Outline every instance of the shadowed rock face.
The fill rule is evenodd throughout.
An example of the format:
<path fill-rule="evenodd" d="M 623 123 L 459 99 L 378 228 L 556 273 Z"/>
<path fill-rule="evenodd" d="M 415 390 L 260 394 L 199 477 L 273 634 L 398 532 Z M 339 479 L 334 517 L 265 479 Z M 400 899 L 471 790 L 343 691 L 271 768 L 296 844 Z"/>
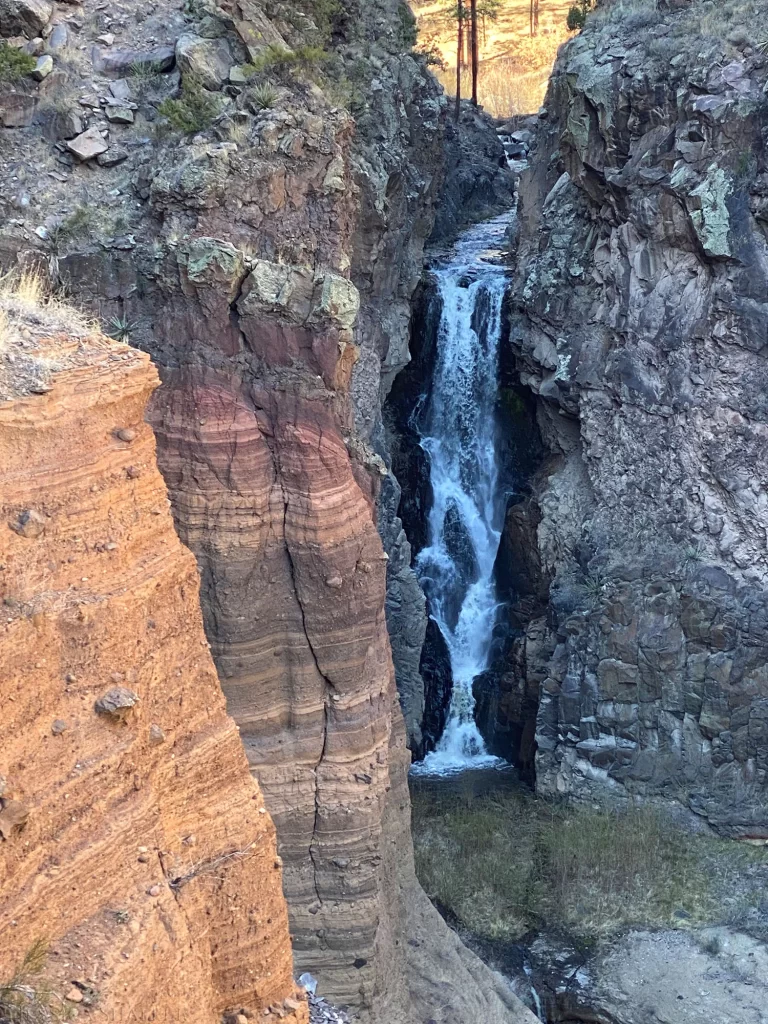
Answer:
<path fill-rule="evenodd" d="M 766 253 L 765 58 L 698 35 L 688 12 L 666 15 L 609 8 L 561 53 L 552 82 L 532 173 L 525 182 L 512 340 L 523 382 L 539 396 L 539 424 L 556 461 L 539 490 L 538 542 L 544 569 L 556 573 L 550 604 L 558 622 L 538 718 L 538 784 L 541 792 L 665 794 L 680 798 L 720 830 L 736 835 L 768 835 L 768 731 L 768 635 L 766 509 L 765 313 L 768 308 L 768 257 Z M 669 20 L 670 40 L 653 42 L 637 28 L 641 19 Z"/>
<path fill-rule="evenodd" d="M 228 716 L 202 627 L 195 560 L 176 537 L 150 428 L 143 422 L 146 400 L 159 382 L 147 356 L 99 336 L 42 335 L 15 356 L 52 368 L 43 393 L 20 395 L 0 403 L 0 626 L 0 769 L 2 797 L 0 852 L 0 978 L 7 979 L 34 941 L 46 936 L 53 943 L 48 968 L 53 989 L 64 996 L 79 978 L 84 1005 L 97 998 L 100 1012 L 115 1020 L 174 1017 L 209 1024 L 225 1010 L 244 1007 L 260 1018 L 295 994 L 287 915 L 272 823 L 247 764 L 234 721 Z M 301 1003 L 283 1019 L 307 1021 L 306 1005 Z M 9 820 L 14 805 L 25 813 Z"/>
<path fill-rule="evenodd" d="M 208 631 L 230 709 L 239 724 L 248 757 L 263 786 L 279 830 L 297 959 L 346 1002 L 365 993 L 364 979 L 370 976 L 380 899 L 378 873 L 382 807 L 388 783 L 388 747 L 395 687 L 383 609 L 386 563 L 370 506 L 356 481 L 328 396 L 317 399 L 257 387 L 239 388 L 221 375 L 187 371 L 170 373 L 153 412 L 166 479 L 173 495 L 180 531 L 199 556 Z"/>

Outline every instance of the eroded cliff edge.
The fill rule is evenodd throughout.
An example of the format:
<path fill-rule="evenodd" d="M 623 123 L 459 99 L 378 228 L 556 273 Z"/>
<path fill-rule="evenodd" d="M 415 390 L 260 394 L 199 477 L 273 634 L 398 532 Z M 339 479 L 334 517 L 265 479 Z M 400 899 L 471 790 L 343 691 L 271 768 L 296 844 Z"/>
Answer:
<path fill-rule="evenodd" d="M 720 831 L 740 836 L 768 835 L 768 604 L 766 600 L 766 335 L 768 300 L 765 125 L 768 63 L 743 30 L 765 19 L 756 3 L 692 3 L 664 11 L 649 0 L 632 6 L 602 3 L 582 34 L 565 46 L 555 68 L 532 170 L 524 181 L 511 341 L 522 382 L 538 396 L 538 423 L 551 455 L 536 484 L 537 547 L 544 572 L 551 582 L 549 612 L 529 626 L 524 672 L 542 679 L 537 725 L 537 784 L 542 793 L 663 795 L 681 800 Z"/>
<path fill-rule="evenodd" d="M 0 977 L 6 982 L 36 940 L 49 940 L 48 980 L 63 1006 L 122 1020 L 179 1019 L 211 1024 L 226 1010 L 245 1009 L 260 1018 L 307 1021 L 307 1004 L 297 997 L 274 826 L 247 763 L 236 725 L 229 717 L 203 631 L 195 561 L 176 536 L 151 430 L 144 422 L 145 404 L 160 381 L 147 356 L 93 332 L 93 327 L 64 308 L 6 297 L 1 300 L 0 426 L 0 798 Z"/>

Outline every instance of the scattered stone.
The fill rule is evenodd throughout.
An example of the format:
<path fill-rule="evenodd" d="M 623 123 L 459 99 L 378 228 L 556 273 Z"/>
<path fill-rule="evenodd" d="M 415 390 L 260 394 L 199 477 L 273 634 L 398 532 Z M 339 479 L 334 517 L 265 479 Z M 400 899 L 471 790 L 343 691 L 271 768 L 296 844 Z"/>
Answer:
<path fill-rule="evenodd" d="M 229 69 L 229 81 L 233 84 L 245 84 L 249 80 L 241 65 L 236 65 Z"/>
<path fill-rule="evenodd" d="M 66 142 L 67 149 L 75 155 L 80 161 L 85 162 L 106 152 L 109 147 L 96 127 L 91 127 L 72 140 Z"/>
<path fill-rule="evenodd" d="M 32 56 L 38 57 L 45 52 L 45 40 L 41 37 L 37 37 L 26 42 L 22 48 L 24 52 Z"/>
<path fill-rule="evenodd" d="M 140 474 L 140 469 L 132 465 L 127 467 L 125 471 L 128 478 L 131 479 L 135 479 L 139 478 Z"/>
<path fill-rule="evenodd" d="M 69 110 L 63 112 L 57 113 L 54 123 L 54 131 L 57 139 L 62 140 L 72 139 L 83 133 L 84 127 L 82 119 L 76 110 Z"/>
<path fill-rule="evenodd" d="M 64 720 L 56 719 L 51 726 L 51 731 L 54 736 L 61 735 L 67 728 L 67 724 Z"/>
<path fill-rule="evenodd" d="M 162 728 L 155 724 L 151 724 L 149 732 L 149 740 L 152 745 L 159 745 L 165 742 L 166 737 Z"/>
<path fill-rule="evenodd" d="M 68 33 L 66 25 L 58 22 L 53 28 L 51 34 L 48 39 L 48 49 L 53 52 L 57 52 L 65 47 L 68 41 Z"/>
<path fill-rule="evenodd" d="M 106 46 L 111 47 L 114 42 L 114 35 L 111 33 L 106 33 L 98 37 L 97 36 L 97 41 L 102 43 Z"/>
<path fill-rule="evenodd" d="M 52 72 L 54 67 L 53 59 L 49 54 L 38 57 L 36 65 L 30 75 L 37 81 L 41 81 L 45 78 Z"/>
<path fill-rule="evenodd" d="M 16 523 L 11 525 L 11 528 L 18 534 L 28 539 L 34 539 L 43 534 L 46 524 L 46 520 L 40 513 L 33 509 L 27 509 L 20 514 Z"/>
<path fill-rule="evenodd" d="M 0 24 L 2 28 L 1 35 L 6 36 L 21 35 L 28 39 L 38 37 L 49 21 L 53 12 L 53 4 L 47 0 L 0 0 Z"/>
<path fill-rule="evenodd" d="M 158 884 L 154 884 L 147 890 L 147 894 L 153 897 L 157 897 L 161 895 L 162 891 L 162 886 Z"/>
<path fill-rule="evenodd" d="M 14 800 L 3 801 L 2 811 L 0 809 L 0 837 L 7 841 L 10 837 L 14 830 L 22 828 L 26 822 L 29 816 L 29 811 L 25 804 L 20 801 Z"/>
<path fill-rule="evenodd" d="M 350 1019 L 347 1014 L 331 1005 L 322 998 L 310 992 L 309 996 L 310 1024 L 350 1024 Z"/>
<path fill-rule="evenodd" d="M 130 428 L 122 428 L 115 431 L 115 436 L 120 440 L 127 443 L 134 441 L 136 437 L 136 431 Z"/>
<path fill-rule="evenodd" d="M 73 985 L 65 996 L 65 999 L 70 1002 L 77 1003 L 81 1003 L 84 997 L 82 992 L 78 988 Z"/>
<path fill-rule="evenodd" d="M 203 87 L 212 90 L 218 90 L 228 79 L 233 60 L 228 44 L 225 39 L 206 39 L 186 33 L 177 40 L 175 53 L 177 63 L 183 75 L 193 76 Z"/>
<path fill-rule="evenodd" d="M 36 97 L 18 93 L 0 94 L 0 119 L 5 128 L 18 128 L 27 127 L 31 124 L 37 105 Z"/>
<path fill-rule="evenodd" d="M 109 122 L 123 124 L 132 124 L 134 121 L 134 113 L 129 107 L 116 104 L 112 105 L 108 104 L 105 109 L 105 116 Z"/>
<path fill-rule="evenodd" d="M 132 691 L 122 687 L 116 687 L 110 690 L 95 702 L 94 709 L 99 714 L 105 715 L 123 721 L 139 701 L 138 695 Z"/>
<path fill-rule="evenodd" d="M 106 167 L 114 166 L 124 161 L 128 158 L 129 154 L 128 150 L 124 147 L 119 145 L 112 145 L 108 151 L 97 156 L 96 161 L 99 166 Z"/>
<path fill-rule="evenodd" d="M 7 778 L 0 773 L 0 796 L 2 796 L 5 791 L 7 787 Z"/>
<path fill-rule="evenodd" d="M 327 587 L 334 589 L 340 589 L 343 585 L 343 580 L 340 575 L 336 574 L 326 578 L 325 582 Z"/>
<path fill-rule="evenodd" d="M 132 98 L 132 93 L 130 85 L 127 79 L 123 78 L 115 81 L 110 84 L 110 92 L 115 99 L 122 101 L 130 101 Z"/>

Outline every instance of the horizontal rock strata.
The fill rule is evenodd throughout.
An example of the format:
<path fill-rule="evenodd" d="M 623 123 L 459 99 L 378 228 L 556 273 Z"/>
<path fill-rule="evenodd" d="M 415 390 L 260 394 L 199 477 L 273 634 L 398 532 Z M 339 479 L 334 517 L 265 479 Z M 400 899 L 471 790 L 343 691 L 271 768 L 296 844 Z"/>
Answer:
<path fill-rule="evenodd" d="M 51 334 L 35 314 L 13 365 L 46 368 L 46 381 L 14 381 L 21 388 L 0 404 L 0 771 L 3 777 L 0 817 L 0 980 L 8 978 L 37 939 L 52 942 L 46 970 L 55 992 L 89 1016 L 91 1005 L 109 1019 L 218 1021 L 224 1010 L 246 1008 L 261 1019 L 307 1020 L 306 1004 L 294 1001 L 291 948 L 273 825 L 248 766 L 236 726 L 228 714 L 202 628 L 195 561 L 175 535 L 164 484 L 156 466 L 153 432 L 143 421 L 145 406 L 159 380 L 146 355 L 97 335 Z"/>

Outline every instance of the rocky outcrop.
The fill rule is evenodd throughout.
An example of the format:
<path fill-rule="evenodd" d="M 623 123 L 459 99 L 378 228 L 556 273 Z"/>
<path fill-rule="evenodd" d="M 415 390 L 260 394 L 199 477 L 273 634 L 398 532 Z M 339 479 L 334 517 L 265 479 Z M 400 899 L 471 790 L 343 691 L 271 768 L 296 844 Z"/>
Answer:
<path fill-rule="evenodd" d="M 0 806 L 0 977 L 5 982 L 38 940 L 51 941 L 46 980 L 65 1007 L 121 1020 L 176 1018 L 210 1024 L 228 1010 L 244 1010 L 260 1019 L 307 1021 L 306 1003 L 296 998 L 287 917 L 274 827 L 248 766 L 235 723 L 228 715 L 202 627 L 196 564 L 175 534 L 151 429 L 143 421 L 146 402 L 159 381 L 146 355 L 92 332 L 92 327 L 56 307 L 30 308 L 14 299 L 2 321 L 0 428 Z"/>
<path fill-rule="evenodd" d="M 766 508 L 764 319 L 768 300 L 765 119 L 768 63 L 734 28 L 744 10 L 727 2 L 702 21 L 702 3 L 676 11 L 605 4 L 563 51 L 555 69 L 532 171 L 524 184 L 512 340 L 522 381 L 539 397 L 539 426 L 555 461 L 539 492 L 538 546 L 545 571 L 556 574 L 549 598 L 556 646 L 541 688 L 537 732 L 537 781 L 541 793 L 664 795 L 680 799 L 724 834 L 768 836 L 768 636 Z"/>

